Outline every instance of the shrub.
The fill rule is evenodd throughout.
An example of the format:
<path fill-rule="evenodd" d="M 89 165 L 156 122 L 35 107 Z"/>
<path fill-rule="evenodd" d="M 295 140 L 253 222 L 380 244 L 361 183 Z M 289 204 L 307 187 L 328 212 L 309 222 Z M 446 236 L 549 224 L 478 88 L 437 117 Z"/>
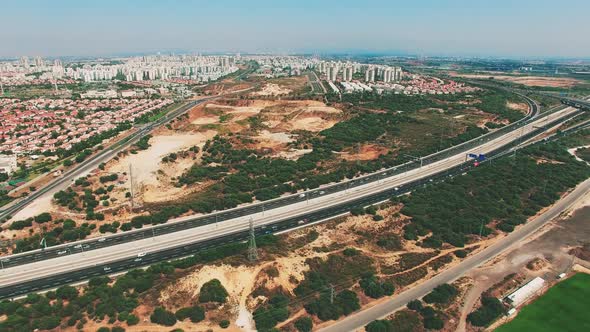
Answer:
<path fill-rule="evenodd" d="M 225 303 L 227 298 L 228 294 L 226 290 L 218 279 L 212 279 L 204 284 L 201 288 L 199 296 L 199 303 L 214 302 Z"/>
<path fill-rule="evenodd" d="M 197 323 L 205 319 L 205 312 L 203 308 L 199 306 L 194 306 L 192 307 L 182 308 L 177 311 L 175 315 L 177 319 L 181 321 L 187 318 L 190 318 L 191 322 L 196 323 Z"/>
<path fill-rule="evenodd" d="M 380 215 L 376 215 L 378 214 L 375 215 L 372 217 L 373 221 L 380 221 L 384 219 L 384 217 Z"/>
<path fill-rule="evenodd" d="M 407 307 L 412 310 L 419 311 L 423 308 L 422 303 L 421 301 L 417 300 L 413 300 L 407 303 Z"/>
<path fill-rule="evenodd" d="M 375 320 L 367 325 L 365 328 L 366 332 L 393 332 L 394 330 L 393 324 L 388 320 Z"/>
<path fill-rule="evenodd" d="M 52 217 L 50 213 L 44 212 L 46 213 L 42 213 L 34 217 L 35 222 L 40 223 L 44 223 L 52 220 Z"/>
<path fill-rule="evenodd" d="M 298 319 L 297 319 L 294 324 L 298 331 L 301 332 L 311 332 L 313 327 L 313 322 L 311 318 L 309 317 L 302 317 Z"/>
<path fill-rule="evenodd" d="M 359 254 L 359 250 L 358 250 L 354 248 L 346 248 L 345 250 L 344 248 L 343 254 L 346 256 L 355 256 Z"/>
<path fill-rule="evenodd" d="M 457 295 L 458 291 L 454 286 L 447 284 L 443 284 L 438 286 L 430 293 L 423 297 L 426 303 L 446 303 L 450 301 L 453 297 Z"/>
<path fill-rule="evenodd" d="M 129 314 L 126 321 L 129 326 L 135 325 L 139 323 L 139 318 L 133 314 Z"/>
<path fill-rule="evenodd" d="M 432 317 L 426 318 L 424 320 L 424 326 L 426 329 L 439 330 L 443 328 L 444 327 L 444 323 L 441 318 L 434 316 L 436 317 Z"/>
<path fill-rule="evenodd" d="M 493 297 L 482 297 L 481 302 L 482 302 L 482 306 L 467 316 L 467 320 L 474 326 L 483 327 L 488 325 L 496 319 L 504 312 L 504 308 L 501 302 L 497 298 Z"/>
<path fill-rule="evenodd" d="M 221 322 L 220 320 L 219 326 L 224 329 L 228 327 L 229 327 L 230 323 L 228 320 L 222 320 Z"/>
<path fill-rule="evenodd" d="M 168 311 L 161 307 L 157 307 L 154 311 L 150 316 L 150 321 L 153 323 L 166 326 L 173 326 L 176 322 L 177 320 L 174 314 Z"/>
<path fill-rule="evenodd" d="M 467 255 L 467 251 L 463 250 L 458 250 L 454 252 L 455 256 L 459 258 L 465 258 Z"/>
<path fill-rule="evenodd" d="M 71 286 L 66 285 L 66 286 L 59 287 L 56 291 L 56 296 L 59 298 L 64 299 L 71 300 L 77 297 L 78 295 L 78 290 L 75 288 Z"/>
<path fill-rule="evenodd" d="M 359 216 L 365 214 L 365 210 L 361 207 L 355 207 L 351 209 L 350 212 L 353 216 Z"/>

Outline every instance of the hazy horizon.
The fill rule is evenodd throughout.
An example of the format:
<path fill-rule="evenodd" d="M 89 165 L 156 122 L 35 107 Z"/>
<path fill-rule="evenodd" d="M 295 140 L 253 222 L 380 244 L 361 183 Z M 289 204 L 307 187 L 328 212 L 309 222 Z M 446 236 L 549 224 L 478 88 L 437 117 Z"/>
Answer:
<path fill-rule="evenodd" d="M 113 56 L 127 54 L 166 52 L 174 50 L 189 52 L 309 53 L 373 53 L 407 55 L 504 57 L 513 58 L 590 58 L 590 43 L 584 43 L 585 35 L 590 29 L 590 22 L 584 15 L 590 11 L 590 3 L 578 0 L 568 0 L 560 2 L 523 0 L 516 4 L 505 0 L 476 2 L 463 0 L 440 1 L 424 0 L 398 4 L 394 1 L 364 1 L 360 3 L 352 1 L 274 1 L 266 0 L 247 2 L 235 0 L 203 1 L 127 1 L 122 3 L 112 0 L 85 2 L 66 0 L 47 1 L 35 0 L 6 2 L 0 17 L 7 28 L 0 31 L 0 39 L 5 42 L 0 51 L 0 57 L 37 56 Z"/>

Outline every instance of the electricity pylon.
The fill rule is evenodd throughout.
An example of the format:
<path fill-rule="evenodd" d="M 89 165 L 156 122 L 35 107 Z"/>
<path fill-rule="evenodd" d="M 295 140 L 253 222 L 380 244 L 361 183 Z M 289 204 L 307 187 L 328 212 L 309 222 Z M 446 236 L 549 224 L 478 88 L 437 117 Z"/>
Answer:
<path fill-rule="evenodd" d="M 254 223 L 252 218 L 250 218 L 249 227 L 250 231 L 250 235 L 248 251 L 248 259 L 252 262 L 258 260 L 258 253 L 256 244 L 255 237 Z"/>

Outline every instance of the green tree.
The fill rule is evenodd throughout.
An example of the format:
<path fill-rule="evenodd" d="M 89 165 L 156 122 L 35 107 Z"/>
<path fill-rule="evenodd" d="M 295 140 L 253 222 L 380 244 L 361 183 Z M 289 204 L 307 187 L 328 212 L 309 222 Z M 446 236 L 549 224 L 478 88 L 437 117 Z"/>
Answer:
<path fill-rule="evenodd" d="M 201 303 L 212 302 L 225 303 L 227 298 L 228 294 L 226 290 L 218 279 L 212 279 L 204 284 L 201 288 L 199 296 L 199 302 Z"/>
<path fill-rule="evenodd" d="M 175 324 L 177 320 L 174 314 L 168 311 L 161 307 L 157 307 L 154 311 L 150 316 L 150 321 L 153 323 L 166 326 L 172 326 Z"/>
<path fill-rule="evenodd" d="M 298 331 L 301 332 L 311 332 L 313 327 L 313 322 L 311 318 L 309 317 L 302 317 L 298 319 L 297 319 L 294 324 Z"/>

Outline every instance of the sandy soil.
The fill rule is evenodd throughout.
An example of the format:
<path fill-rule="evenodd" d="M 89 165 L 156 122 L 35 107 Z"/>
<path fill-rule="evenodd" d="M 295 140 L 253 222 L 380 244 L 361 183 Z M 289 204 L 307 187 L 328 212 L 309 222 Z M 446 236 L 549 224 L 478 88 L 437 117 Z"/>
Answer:
<path fill-rule="evenodd" d="M 507 107 L 511 109 L 519 111 L 526 114 L 528 112 L 529 108 L 527 104 L 525 103 L 521 103 L 507 102 Z"/>
<path fill-rule="evenodd" d="M 273 96 L 284 95 L 288 94 L 292 92 L 292 90 L 284 88 L 281 88 L 278 84 L 268 83 L 259 91 L 258 91 L 251 93 L 251 95 L 258 96 Z"/>
<path fill-rule="evenodd" d="M 217 132 L 210 130 L 205 132 L 190 134 L 182 134 L 160 135 L 155 136 L 150 139 L 151 146 L 146 150 L 140 151 L 136 154 L 129 154 L 115 162 L 109 164 L 107 173 L 121 173 L 128 172 L 131 164 L 135 190 L 140 194 L 138 198 L 142 199 L 147 202 L 151 202 L 164 200 L 168 200 L 182 192 L 182 188 L 177 188 L 170 185 L 170 178 L 181 175 L 184 171 L 192 165 L 193 161 L 189 159 L 181 159 L 176 162 L 163 164 L 161 161 L 163 157 L 173 152 L 184 150 L 196 145 L 202 147 L 207 140 L 212 138 Z M 121 186 L 126 188 L 130 188 L 129 177 L 125 177 L 125 182 Z M 141 197 L 142 193 L 146 197 Z"/>
<path fill-rule="evenodd" d="M 388 153 L 390 150 L 384 147 L 372 144 L 367 144 L 362 146 L 354 151 L 340 154 L 342 158 L 349 161 L 362 160 L 372 160 L 376 159 L 381 155 Z"/>
<path fill-rule="evenodd" d="M 582 146 L 571 148 L 567 150 L 571 155 L 575 157 L 576 160 L 583 162 L 585 162 L 585 161 L 577 156 L 576 151 L 579 149 L 590 148 L 590 145 L 585 145 L 587 146 Z"/>

